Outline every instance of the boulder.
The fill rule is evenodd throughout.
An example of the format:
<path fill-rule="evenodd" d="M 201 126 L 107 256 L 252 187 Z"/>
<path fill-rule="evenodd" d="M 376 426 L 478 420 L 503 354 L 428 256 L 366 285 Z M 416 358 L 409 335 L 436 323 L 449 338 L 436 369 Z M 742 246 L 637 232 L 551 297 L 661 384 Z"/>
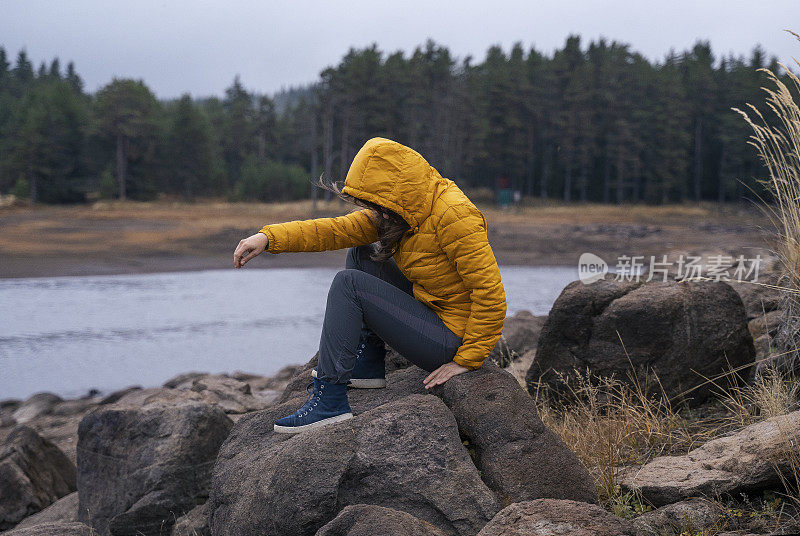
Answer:
<path fill-rule="evenodd" d="M 0 428 L 8 428 L 12 427 L 18 423 L 11 415 L 7 414 L 0 414 Z"/>
<path fill-rule="evenodd" d="M 192 372 L 184 374 L 167 381 L 164 387 L 131 390 L 118 398 L 116 404 L 131 406 L 145 406 L 151 404 L 180 403 L 188 401 L 203 402 L 218 406 L 230 414 L 238 414 L 263 409 L 272 404 L 276 394 L 271 392 L 262 397 L 254 394 L 249 383 L 232 378 L 224 374 L 204 374 Z"/>
<path fill-rule="evenodd" d="M 152 404 L 141 407 L 128 407 L 120 405 L 102 406 L 86 415 L 79 425 L 78 456 L 79 519 L 95 528 L 101 534 L 158 534 L 169 531 L 175 520 L 207 496 L 211 470 L 219 448 L 232 426 L 232 422 L 219 407 L 197 402 L 184 402 L 177 404 Z"/>
<path fill-rule="evenodd" d="M 64 452 L 73 464 L 76 464 L 77 431 L 79 423 L 85 414 L 98 405 L 98 399 L 92 398 L 77 398 L 54 403 L 49 411 L 42 413 L 30 420 L 26 424 L 37 431 L 40 435 L 53 443 Z"/>
<path fill-rule="evenodd" d="M 352 505 L 346 507 L 331 521 L 316 532 L 315 536 L 368 536 L 381 535 L 404 536 L 445 536 L 442 532 L 429 523 L 418 519 L 407 513 L 389 508 L 372 505 Z"/>
<path fill-rule="evenodd" d="M 137 391 L 142 390 L 142 386 L 131 386 L 115 391 L 101 398 L 97 404 L 102 405 L 114 404 L 122 398 L 130 393 Z"/>
<path fill-rule="evenodd" d="M 181 385 L 191 384 L 193 380 L 201 378 L 208 375 L 208 373 L 196 371 L 191 371 L 187 372 L 181 373 L 169 379 L 162 384 L 163 387 L 170 388 L 177 388 Z"/>
<path fill-rule="evenodd" d="M 41 511 L 22 520 L 14 529 L 31 527 L 38 524 L 60 522 L 65 523 L 78 521 L 78 493 L 75 491 L 59 499 Z"/>
<path fill-rule="evenodd" d="M 754 274 L 740 281 L 734 279 L 728 282 L 741 297 L 749 320 L 762 316 L 766 313 L 778 310 L 783 306 L 783 291 L 763 285 L 781 286 L 780 278 L 782 270 L 782 265 L 776 257 L 767 256 L 763 258 L 762 264 L 759 268 L 758 278 L 755 282 L 751 281 Z"/>
<path fill-rule="evenodd" d="M 536 348 L 539 335 L 548 315 L 535 316 L 527 310 L 521 310 L 514 315 L 506 318 L 504 322 L 502 335 L 490 354 L 489 358 L 502 367 L 508 366 L 511 362 L 520 358 L 528 351 Z"/>
<path fill-rule="evenodd" d="M 12 415 L 16 422 L 21 424 L 29 421 L 43 414 L 49 413 L 57 403 L 62 401 L 62 398 L 52 393 L 46 392 L 41 392 L 33 395 L 24 401 L 20 406 L 16 408 Z"/>
<path fill-rule="evenodd" d="M 21 400 L 13 398 L 0 400 L 0 414 L 9 415 L 15 411 L 23 402 Z"/>
<path fill-rule="evenodd" d="M 695 498 L 664 506 L 641 515 L 633 520 L 633 524 L 643 536 L 659 536 L 663 534 L 680 534 L 689 528 L 695 533 L 708 530 L 716 529 L 719 520 L 722 513 L 714 502 L 700 498 Z"/>
<path fill-rule="evenodd" d="M 597 505 L 574 501 L 554 499 L 539 499 L 528 501 L 511 504 L 502 510 L 479 532 L 478 536 L 529 536 L 533 535 L 552 536 L 637 536 L 636 530 L 631 523 L 614 515 Z"/>
<path fill-rule="evenodd" d="M 0 526 L 0 530 L 11 528 L 26 517 L 43 509 L 58 499 L 76 490 L 76 469 L 74 464 L 51 442 L 43 438 L 33 429 L 24 425 L 17 425 L 9 432 L 0 448 Z"/>
<path fill-rule="evenodd" d="M 13 530 L 3 533 L 3 536 L 97 536 L 91 527 L 83 523 L 77 522 L 48 522 L 28 527 Z"/>
<path fill-rule="evenodd" d="M 777 416 L 751 425 L 737 432 L 710 441 L 682 456 L 660 456 L 640 467 L 627 467 L 620 472 L 620 479 L 623 489 L 638 491 L 644 500 L 656 506 L 660 506 L 699 496 L 713 497 L 725 493 L 734 494 L 758 491 L 781 485 L 780 473 L 791 475 L 792 461 L 797 459 L 796 437 L 800 426 L 800 410 L 787 415 Z"/>
<path fill-rule="evenodd" d="M 208 523 L 208 504 L 207 502 L 197 506 L 179 518 L 178 519 L 172 529 L 172 536 L 209 536 L 211 534 Z"/>
<path fill-rule="evenodd" d="M 214 469 L 209 504 L 212 533 L 239 534 L 312 535 L 348 505 L 369 504 L 397 509 L 432 524 L 446 535 L 475 534 L 499 509 L 495 496 L 481 479 L 460 439 L 455 419 L 443 402 L 433 395 L 409 395 L 367 410 L 344 422 L 294 435 L 274 434 L 273 422 L 296 409 L 305 397 L 301 395 L 288 398 L 284 404 L 244 416 L 235 426 L 220 450 Z M 390 374 L 390 384 L 396 374 L 407 374 L 412 368 Z"/>
<path fill-rule="evenodd" d="M 462 435 L 475 450 L 475 462 L 484 481 L 497 495 L 503 505 L 539 498 L 570 499 L 595 504 L 598 499 L 593 479 L 587 470 L 557 435 L 543 424 L 538 415 L 534 401 L 519 385 L 513 376 L 486 361 L 481 368 L 473 372 L 454 376 L 439 388 L 442 398 L 454 415 Z"/>
<path fill-rule="evenodd" d="M 756 339 L 764 335 L 774 337 L 779 330 L 782 320 L 783 312 L 779 310 L 775 310 L 763 314 L 754 318 L 748 322 L 748 328 L 753 338 Z"/>
<path fill-rule="evenodd" d="M 542 381 L 557 391 L 563 389 L 557 373 L 569 375 L 576 369 L 600 376 L 613 376 L 625 380 L 636 374 L 641 381 L 649 373 L 655 373 L 668 397 L 696 404 L 706 401 L 713 386 L 705 381 L 740 366 L 739 380 L 749 376 L 748 364 L 754 362 L 755 350 L 747 325 L 744 307 L 738 294 L 726 283 L 705 281 L 665 282 L 617 281 L 608 275 L 603 279 L 587 285 L 579 281 L 568 284 L 555 302 L 540 335 L 535 357 L 526 377 L 531 392 L 536 381 Z"/>
<path fill-rule="evenodd" d="M 282 368 L 272 376 L 264 376 L 242 372 L 243 371 L 234 371 L 229 377 L 250 384 L 252 391 L 264 397 L 264 393 L 274 393 L 276 397 L 281 393 L 290 379 L 293 378 L 300 366 L 296 365 L 290 365 Z"/>

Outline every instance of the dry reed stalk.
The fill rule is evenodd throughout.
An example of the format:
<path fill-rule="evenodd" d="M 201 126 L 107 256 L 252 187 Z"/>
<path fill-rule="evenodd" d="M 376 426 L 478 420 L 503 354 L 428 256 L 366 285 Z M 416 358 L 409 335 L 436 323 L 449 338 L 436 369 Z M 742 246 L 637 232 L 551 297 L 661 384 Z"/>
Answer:
<path fill-rule="evenodd" d="M 777 75 L 767 68 L 760 68 L 778 89 L 761 88 L 767 93 L 766 104 L 774 113 L 778 121 L 775 125 L 769 124 L 759 110 L 748 102 L 747 106 L 760 120 L 761 124 L 756 123 L 747 113 L 737 108 L 731 108 L 741 115 L 753 129 L 754 133 L 747 142 L 757 150 L 768 171 L 769 179 L 760 181 L 774 197 L 774 205 L 764 204 L 770 209 L 767 213 L 777 230 L 778 246 L 776 253 L 783 265 L 784 272 L 781 278 L 782 285 L 795 292 L 784 292 L 784 315 L 781 327 L 774 340 L 778 349 L 789 353 L 788 358 L 783 360 L 785 370 L 795 370 L 800 368 L 800 298 L 797 293 L 800 288 L 800 105 L 794 99 L 791 89 Z M 785 66 L 779 62 L 789 78 L 794 90 L 800 94 L 800 79 Z M 800 35 L 786 30 L 799 40 Z M 794 59 L 799 67 L 800 61 Z"/>

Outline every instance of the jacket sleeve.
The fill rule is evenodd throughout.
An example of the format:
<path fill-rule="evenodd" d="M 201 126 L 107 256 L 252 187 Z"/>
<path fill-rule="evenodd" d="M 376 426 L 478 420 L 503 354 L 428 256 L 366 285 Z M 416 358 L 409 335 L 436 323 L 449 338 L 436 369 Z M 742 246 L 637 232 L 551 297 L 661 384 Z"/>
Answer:
<path fill-rule="evenodd" d="M 370 244 L 378 239 L 376 226 L 370 215 L 370 209 L 363 209 L 339 217 L 320 218 L 265 225 L 259 232 L 264 234 L 270 239 L 266 251 L 271 253 L 292 252 L 310 252 L 341 249 L 361 245 Z"/>
<path fill-rule="evenodd" d="M 452 361 L 470 369 L 480 368 L 483 362 L 500 338 L 506 314 L 506 300 L 498 266 L 487 237 L 486 223 L 482 213 L 475 208 L 468 205 L 457 205 L 447 208 L 435 230 L 443 250 L 470 292 L 471 308 L 461 345 Z"/>

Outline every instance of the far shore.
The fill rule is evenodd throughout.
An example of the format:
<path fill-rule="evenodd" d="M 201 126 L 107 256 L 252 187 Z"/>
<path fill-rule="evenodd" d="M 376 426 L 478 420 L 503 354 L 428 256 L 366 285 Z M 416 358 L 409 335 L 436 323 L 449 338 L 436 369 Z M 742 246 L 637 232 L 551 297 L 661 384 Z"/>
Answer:
<path fill-rule="evenodd" d="M 289 203 L 232 203 L 210 200 L 192 203 L 162 200 L 151 202 L 103 202 L 74 206 L 13 206 L 0 208 L 0 278 L 130 274 L 221 269 L 233 269 L 233 251 L 239 240 L 258 231 L 264 224 L 345 214 L 353 207 L 339 201 L 321 202 L 314 211 L 309 200 Z M 575 266 L 581 253 L 591 252 L 614 264 L 620 255 L 660 255 L 680 253 L 744 254 L 748 258 L 767 251 L 772 230 L 768 219 L 753 205 L 718 205 L 710 203 L 660 206 L 538 203 L 506 209 L 480 204 L 489 226 L 489 240 L 500 265 Z M 263 254 L 244 268 L 340 267 L 344 262 L 344 251 L 307 253 Z"/>

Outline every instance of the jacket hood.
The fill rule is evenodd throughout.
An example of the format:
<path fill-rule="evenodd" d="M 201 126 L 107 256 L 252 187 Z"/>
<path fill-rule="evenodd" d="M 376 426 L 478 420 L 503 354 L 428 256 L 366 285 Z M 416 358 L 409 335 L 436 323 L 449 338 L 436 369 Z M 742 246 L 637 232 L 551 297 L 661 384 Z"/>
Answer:
<path fill-rule="evenodd" d="M 398 213 L 411 227 L 414 232 L 418 230 L 420 223 L 430 215 L 437 190 L 445 182 L 437 170 L 430 165 L 420 154 L 412 149 L 390 139 L 376 137 L 367 141 L 355 156 L 347 174 L 342 191 L 355 197 L 375 203 Z"/>

